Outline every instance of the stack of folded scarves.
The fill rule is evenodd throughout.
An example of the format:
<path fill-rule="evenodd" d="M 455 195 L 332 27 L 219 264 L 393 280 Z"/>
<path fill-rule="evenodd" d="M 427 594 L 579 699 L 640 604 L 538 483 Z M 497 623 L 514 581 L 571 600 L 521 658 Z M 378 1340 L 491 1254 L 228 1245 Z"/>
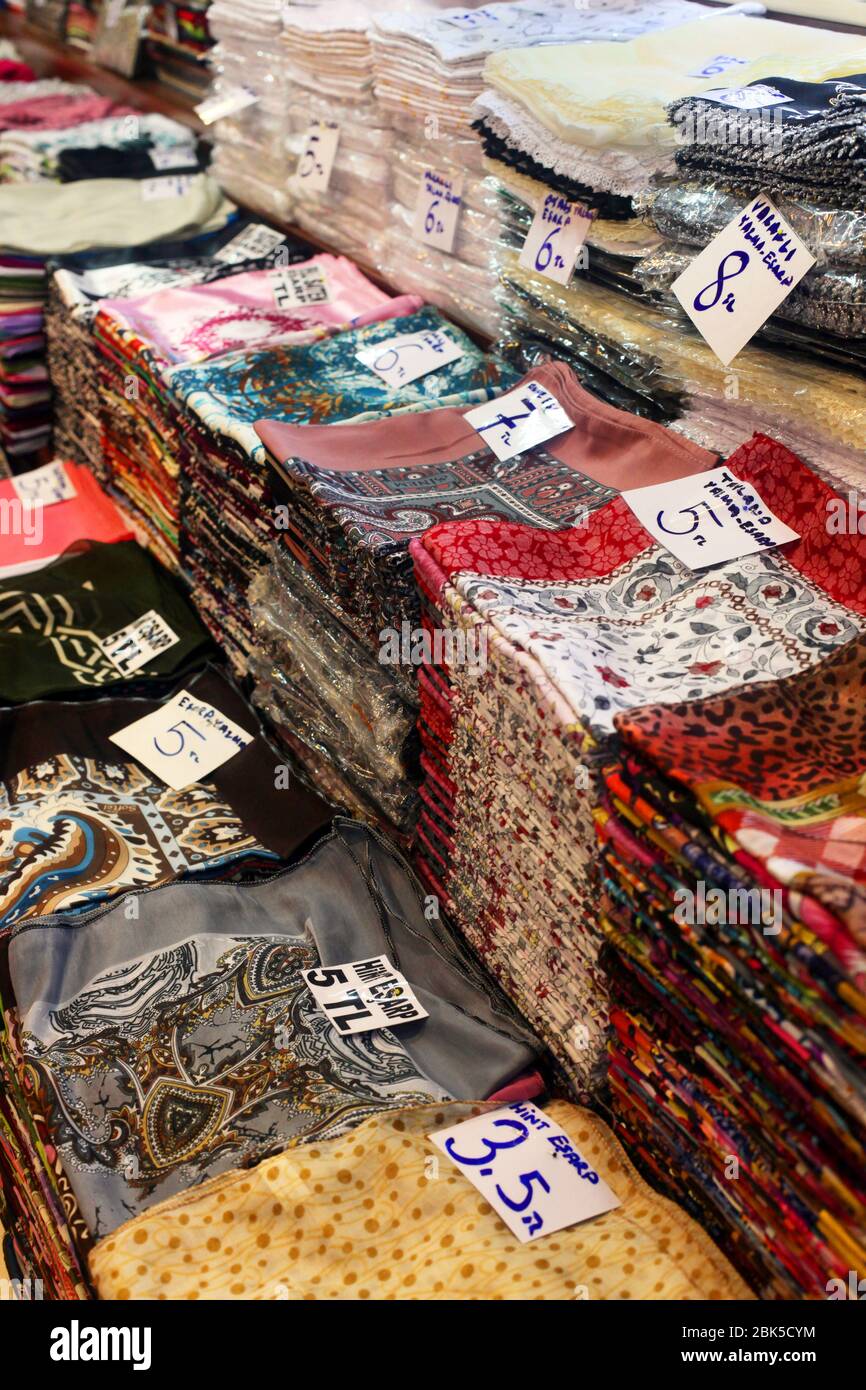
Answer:
<path fill-rule="evenodd" d="M 318 592 L 321 623 L 334 627 L 336 646 L 346 647 L 345 631 L 353 634 L 351 680 L 346 679 L 339 663 L 309 658 L 304 648 L 281 663 L 273 661 L 268 591 L 294 607 L 305 601 L 293 570 L 275 565 L 254 596 L 260 647 L 254 665 L 256 693 L 301 762 L 323 777 L 322 758 L 330 764 L 330 776 L 406 832 L 411 803 L 403 797 L 406 781 L 416 775 L 414 749 L 406 748 L 401 758 L 385 757 L 377 745 L 377 731 L 359 729 L 350 748 L 340 723 L 332 730 L 320 710 L 339 711 L 350 695 L 356 722 L 374 724 L 378 701 L 389 698 L 396 713 L 414 696 L 418 597 L 408 543 L 441 522 L 455 517 L 528 521 L 537 526 L 573 525 L 590 498 L 599 503 L 611 494 L 579 470 L 596 449 L 585 437 L 613 432 L 611 449 L 630 459 L 647 428 L 595 405 L 566 366 L 548 363 L 530 376 L 551 391 L 577 423 L 567 436 L 532 454 L 501 463 L 454 405 L 423 416 L 345 424 L 338 431 L 317 424 L 291 426 L 264 420 L 256 426 L 273 462 L 273 499 L 287 516 L 279 541 L 309 574 L 309 584 Z M 701 469 L 710 457 L 686 442 L 660 432 L 657 443 L 672 476 Z M 508 390 L 517 378 L 509 367 L 490 359 L 486 384 Z M 444 384 L 427 377 L 432 403 Z M 309 721 L 309 708 L 319 709 L 316 721 Z"/>
<path fill-rule="evenodd" d="M 647 214 L 668 239 L 636 269 L 637 278 L 676 314 L 678 309 L 669 287 L 695 255 L 694 246 L 704 246 L 716 232 L 719 212 L 728 207 L 731 218 L 759 192 L 774 199 L 821 261 L 785 299 L 760 335 L 787 348 L 857 365 L 866 357 L 866 276 L 862 265 L 866 240 L 866 140 L 863 135 L 863 113 L 866 108 L 866 76 L 811 83 L 771 75 L 746 87 L 747 109 L 729 106 L 726 95 L 689 97 L 670 106 L 669 118 L 681 141 L 675 156 L 680 182 L 647 195 Z"/>
<path fill-rule="evenodd" d="M 487 358 L 461 331 L 447 324 L 448 331 L 463 349 L 463 357 L 438 372 L 394 388 L 358 360 L 355 353 L 399 335 L 447 328 L 438 311 L 420 308 L 413 295 L 381 300 L 369 316 L 377 320 L 307 346 L 280 347 L 241 354 L 225 361 L 172 370 L 171 388 L 183 406 L 187 449 L 182 462 L 183 498 L 182 566 L 193 582 L 196 601 L 212 631 L 219 633 L 239 671 L 245 669 L 251 641 L 247 591 L 254 573 L 265 564 L 276 521 L 264 447 L 255 426 L 264 416 L 278 429 L 309 422 L 338 422 L 398 413 L 426 411 L 444 402 L 484 401 L 498 389 L 503 366 L 494 358 Z M 233 517 L 229 534 L 225 523 L 226 515 Z"/>
<path fill-rule="evenodd" d="M 131 165 L 137 160 L 141 169 L 141 177 L 153 177 L 159 172 L 150 151 L 178 151 L 192 144 L 193 137 L 189 128 L 158 113 L 126 113 L 113 115 L 57 130 L 10 130 L 0 135 L 0 172 L 5 182 L 24 182 L 91 177 L 135 177 Z"/>
<path fill-rule="evenodd" d="M 617 738 L 603 769 L 604 788 L 597 815 L 603 889 L 602 926 L 610 942 L 612 1036 L 609 1072 L 617 1130 L 657 1182 L 697 1215 L 763 1297 L 823 1298 L 831 1278 L 866 1273 L 866 1083 L 866 945 L 862 856 L 864 745 L 862 692 L 866 669 L 864 580 L 866 551 L 862 537 L 827 535 L 826 516 L 835 495 L 784 452 L 758 441 L 760 495 L 802 533 L 762 595 L 781 614 L 790 604 L 794 576 L 823 591 L 835 611 L 803 608 L 784 628 L 791 660 L 780 660 L 781 646 L 731 626 L 727 640 L 710 603 L 693 623 L 705 669 L 718 666 L 733 639 L 745 657 L 740 680 L 732 690 L 620 711 L 615 720 Z M 836 649 L 821 651 L 819 638 L 831 635 Z"/>
<path fill-rule="evenodd" d="M 247 206 L 284 221 L 292 214 L 292 201 L 287 184 L 297 162 L 286 154 L 285 143 L 285 114 L 291 86 L 286 70 L 280 41 L 282 0 L 214 0 L 208 12 L 209 27 L 218 44 L 211 52 L 210 66 L 214 74 L 213 94 L 220 97 L 242 89 L 255 95 L 256 102 L 215 122 L 210 129 L 214 136 L 213 172 L 227 191 Z"/>
<path fill-rule="evenodd" d="M 212 703 L 255 737 L 252 743 L 206 780 L 177 793 L 152 778 L 110 742 L 110 734 L 158 707 L 158 678 L 147 700 L 117 694 L 88 704 L 35 701 L 0 714 L 3 727 L 0 796 L 3 811 L 2 854 L 4 869 L 0 942 L 0 1077 L 0 1215 L 17 1276 L 42 1280 L 44 1297 L 85 1298 L 89 1292 L 83 1254 L 90 1239 L 75 1198 L 74 1174 L 79 1162 L 59 1153 L 59 1128 L 52 1129 L 34 1070 L 23 1055 L 21 1021 L 7 967 L 9 927 L 54 911 L 68 927 L 81 914 L 122 895 L 121 914 L 133 921 L 130 893 L 180 878 L 248 880 L 274 871 L 305 849 L 330 821 L 327 807 L 298 783 L 277 791 L 274 776 L 275 753 L 263 738 L 252 710 L 220 673 L 209 669 L 191 681 L 177 665 L 180 682 L 195 696 Z M 116 602 L 120 585 L 115 575 L 110 597 Z"/>
<path fill-rule="evenodd" d="M 392 136 L 390 116 L 374 98 L 372 52 L 368 30 L 372 20 L 364 0 L 328 0 L 317 6 L 291 5 L 285 11 L 282 41 L 285 68 L 290 84 L 287 149 L 292 169 L 289 187 L 295 200 L 294 219 L 301 228 L 321 237 L 367 263 L 382 269 L 382 241 L 389 217 Z M 298 164 L 306 148 L 306 136 L 313 120 L 334 123 L 339 127 L 339 138 L 326 192 L 310 192 Z"/>
<path fill-rule="evenodd" d="M 53 259 L 46 318 L 47 355 L 53 393 L 54 441 L 58 452 L 88 465 L 104 483 L 110 476 L 104 464 L 98 368 L 99 358 L 91 330 L 102 299 L 125 299 L 147 294 L 158 288 L 180 283 L 204 283 L 246 270 L 284 264 L 305 254 L 290 237 L 275 238 L 269 251 L 257 255 L 253 246 L 244 250 L 243 238 L 254 224 L 239 218 L 219 231 L 185 239 L 141 246 L 94 251 Z"/>
<path fill-rule="evenodd" d="M 307 411 L 328 407 L 304 379 L 303 356 L 298 359 L 299 376 L 288 370 L 294 361 L 292 344 L 312 343 L 354 323 L 378 320 L 415 304 L 380 292 L 349 260 L 325 255 L 302 263 L 326 276 L 329 298 L 282 309 L 276 297 L 279 271 L 240 272 L 209 284 L 171 287 L 140 298 L 105 301 L 94 322 L 104 414 L 104 455 L 113 490 L 123 496 L 148 545 L 172 568 L 183 566 L 198 589 L 220 588 L 224 555 L 230 565 L 241 549 L 242 597 L 251 578 L 248 534 L 269 529 L 269 519 L 261 514 L 261 487 L 247 462 L 245 449 L 258 444 L 251 427 L 264 399 L 276 406 L 296 393 Z M 208 510 L 208 492 L 212 498 L 213 549 L 199 572 L 197 509 Z M 219 636 L 239 640 L 229 618 L 225 631 L 216 610 L 203 599 L 204 618 Z M 190 518 L 181 551 L 181 485 L 188 488 Z M 225 509 L 234 501 L 239 531 L 228 540 Z M 205 455 L 204 479 L 197 474 L 197 461 Z M 205 496 L 198 491 L 212 469 Z M 240 480 L 232 470 L 233 462 L 243 471 Z"/>
<path fill-rule="evenodd" d="M 39 451 L 49 443 L 51 429 L 50 392 L 44 356 L 43 305 L 46 295 L 45 260 L 51 256 L 128 243 L 130 226 L 140 226 L 145 208 L 151 241 L 222 228 L 235 210 L 207 175 L 195 175 L 182 196 L 144 201 L 144 185 L 133 179 L 86 180 L 60 187 L 48 181 L 0 187 L 0 290 L 4 312 L 0 313 L 0 450 L 17 472 L 32 466 Z"/>
<path fill-rule="evenodd" d="M 158 79 L 166 86 L 194 99 L 201 99 L 209 81 L 207 58 L 213 43 L 208 24 L 209 0 L 158 0 L 151 6 L 148 21 L 146 49 L 155 67 Z"/>
<path fill-rule="evenodd" d="M 497 257 L 505 283 L 504 306 L 515 318 L 506 325 L 508 333 L 525 326 L 567 346 L 570 332 L 577 338 L 577 351 L 603 365 L 610 347 L 597 341 L 578 314 L 573 325 L 567 312 L 559 323 L 544 314 L 538 325 L 533 292 L 527 304 L 512 276 L 514 254 L 545 195 L 552 191 L 589 207 L 596 214 L 588 236 L 588 276 L 621 295 L 625 316 L 642 317 L 643 284 L 635 277 L 635 257 L 655 250 L 659 235 L 638 218 L 634 200 L 644 195 L 654 177 L 675 172 L 676 132 L 667 119 L 666 103 L 701 95 L 725 82 L 711 53 L 728 55 L 726 71 L 735 71 L 737 84 L 762 79 L 768 71 L 820 80 L 863 70 L 866 53 L 862 40 L 759 19 L 717 14 L 620 44 L 604 43 L 539 50 L 528 48 L 492 54 L 485 65 L 486 90 L 476 103 L 476 124 L 485 148 L 487 169 L 496 177 L 502 196 L 502 247 Z M 714 401 L 701 436 L 724 450 L 732 442 L 718 426 Z M 676 376 L 663 387 L 690 394 L 690 379 Z M 542 302 L 553 287 L 536 276 Z M 700 431 L 700 407 L 692 400 L 693 426 Z M 624 324 L 618 340 L 628 348 L 632 340 Z M 722 375 L 717 395 L 724 400 Z"/>
<path fill-rule="evenodd" d="M 63 466 L 75 495 L 53 504 L 20 512 L 21 524 L 15 524 L 16 511 L 21 505 L 12 479 L 0 481 L 0 504 L 13 524 L 4 523 L 2 551 L 0 555 L 0 580 L 6 581 L 16 575 L 28 574 L 56 560 L 66 551 L 84 538 L 97 542 L 109 543 L 129 539 L 131 534 L 128 524 L 86 468 L 68 460 Z"/>
<path fill-rule="evenodd" d="M 424 666 L 420 725 L 426 778 L 417 847 L 419 872 L 567 1070 L 571 1084 L 592 1090 L 603 1080 L 608 985 L 599 961 L 597 851 L 590 813 L 600 805 L 599 768 L 610 757 L 615 719 L 651 702 L 670 704 L 778 681 L 817 666 L 864 630 L 860 575 L 849 566 L 835 579 L 826 564 L 826 531 L 820 562 L 814 560 L 812 528 L 823 527 L 823 515 L 812 518 L 809 541 L 727 563 L 702 573 L 691 572 L 654 543 L 619 497 L 592 513 L 584 528 L 551 532 L 490 521 L 437 527 L 412 547 L 421 587 L 429 606 L 428 623 L 485 642 L 487 669 L 480 674 L 460 662 Z M 727 462 L 734 475 L 753 485 L 775 513 L 799 532 L 815 507 L 815 488 L 823 499 L 833 496 L 791 453 L 758 435 Z M 861 548 L 856 537 L 842 542 L 855 559 Z"/>
<path fill-rule="evenodd" d="M 314 1144 L 338 1137 L 380 1112 L 455 1098 L 537 1095 L 537 1046 L 498 994 L 439 923 L 426 921 L 422 895 L 404 863 L 381 838 L 353 822 L 339 822 L 302 859 L 264 882 L 169 885 L 138 897 L 135 917 L 120 903 L 75 918 L 42 916 L 18 923 L 9 946 L 9 971 L 18 1008 L 22 1048 L 47 1136 L 68 1177 L 67 1211 L 75 1217 L 78 1251 L 164 1200 L 234 1168 L 257 1166 L 289 1145 Z M 428 1016 L 420 1025 L 344 1037 L 317 1007 L 300 971 L 382 953 L 407 976 Z M 82 1048 L 91 1056 L 85 1067 L 76 1062 Z"/>

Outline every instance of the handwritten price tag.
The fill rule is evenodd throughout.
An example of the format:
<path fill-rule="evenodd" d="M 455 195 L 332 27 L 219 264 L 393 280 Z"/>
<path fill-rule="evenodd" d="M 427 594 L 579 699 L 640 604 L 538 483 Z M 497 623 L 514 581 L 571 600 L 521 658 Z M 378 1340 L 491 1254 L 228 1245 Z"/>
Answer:
<path fill-rule="evenodd" d="M 375 346 L 361 350 L 356 355 L 358 359 L 378 375 L 390 386 L 397 387 L 409 383 L 462 357 L 464 350 L 445 333 L 431 330 L 413 334 L 400 335 L 384 341 Z"/>
<path fill-rule="evenodd" d="M 295 307 L 326 303 L 330 301 L 330 288 L 326 272 L 322 266 L 301 264 L 296 266 L 281 268 L 273 273 L 274 299 L 279 309 L 286 310 Z"/>
<path fill-rule="evenodd" d="M 256 223 L 246 228 L 214 254 L 214 259 L 227 264 L 234 264 L 263 257 L 285 241 L 284 234 L 264 224 Z"/>
<path fill-rule="evenodd" d="M 321 966 L 315 969 L 301 972 L 319 1007 L 342 1034 L 351 1034 L 391 1027 L 429 1017 L 416 998 L 408 982 L 390 963 L 386 955 L 381 955 L 371 959 L 334 966 Z"/>
<path fill-rule="evenodd" d="M 453 247 L 461 205 L 463 178 L 456 175 L 448 177 L 430 169 L 424 171 L 420 182 L 413 226 L 413 234 L 415 239 L 449 253 Z"/>
<path fill-rule="evenodd" d="M 492 401 L 487 402 L 465 414 L 464 418 L 474 428 L 500 460 L 504 461 L 573 427 L 573 422 L 553 395 L 537 382 L 530 381 Z"/>
<path fill-rule="evenodd" d="M 302 190 L 314 193 L 326 191 L 329 185 L 340 136 L 340 129 L 336 123 L 318 121 L 311 124 L 305 137 L 304 148 L 299 160 L 296 173 Z"/>
<path fill-rule="evenodd" d="M 706 61 L 703 67 L 691 72 L 687 75 L 696 79 L 708 79 L 718 76 L 735 67 L 748 65 L 749 60 L 728 55 L 718 55 Z"/>
<path fill-rule="evenodd" d="M 691 569 L 700 569 L 796 540 L 799 535 L 771 512 L 754 488 L 738 479 L 725 466 L 666 483 L 622 492 L 623 499 L 644 526 L 657 541 Z"/>
<path fill-rule="evenodd" d="M 212 94 L 194 108 L 203 124 L 208 125 L 232 115 L 259 101 L 259 96 L 246 88 L 234 88 L 224 92 Z"/>
<path fill-rule="evenodd" d="M 107 657 L 124 675 L 128 675 L 146 665 L 178 643 L 180 639 L 156 610 L 151 610 L 137 620 L 103 640 L 102 645 Z"/>
<path fill-rule="evenodd" d="M 526 269 L 540 274 L 563 285 L 568 283 L 572 275 L 579 251 L 587 236 L 594 214 L 581 204 L 569 202 L 555 194 L 548 194 L 536 213 L 520 254 L 519 264 Z"/>
<path fill-rule="evenodd" d="M 182 691 L 163 706 L 111 735 L 109 739 L 135 758 L 174 790 L 181 790 L 194 783 L 202 780 L 253 741 L 252 737 L 210 705 L 197 699 L 187 691 Z"/>
<path fill-rule="evenodd" d="M 182 147 L 154 147 L 147 152 L 155 169 L 162 171 L 192 166 L 196 165 L 196 154 L 192 146 Z"/>
<path fill-rule="evenodd" d="M 153 200 L 182 197 L 188 194 L 193 185 L 196 176 L 191 174 L 166 174 L 161 177 L 141 180 L 141 195 L 144 200 Z"/>
<path fill-rule="evenodd" d="M 429 1136 L 478 1190 L 522 1244 L 612 1210 L 621 1202 L 581 1153 L 574 1140 L 539 1109 L 529 1102 L 514 1104 L 436 1132 Z"/>
<path fill-rule="evenodd" d="M 26 473 L 12 477 L 12 486 L 16 495 L 23 504 L 33 507 L 53 505 L 75 497 L 77 493 L 64 464 L 58 461 L 54 461 Z"/>
<path fill-rule="evenodd" d="M 761 109 L 791 102 L 795 98 L 784 95 L 775 88 L 764 84 L 744 88 L 714 89 L 703 93 L 700 100 L 711 100 L 720 104 L 744 110 L 752 110 Z"/>
<path fill-rule="evenodd" d="M 815 263 L 814 257 L 768 198 L 759 196 L 723 229 L 672 284 L 673 294 L 725 367 L 729 365 Z"/>

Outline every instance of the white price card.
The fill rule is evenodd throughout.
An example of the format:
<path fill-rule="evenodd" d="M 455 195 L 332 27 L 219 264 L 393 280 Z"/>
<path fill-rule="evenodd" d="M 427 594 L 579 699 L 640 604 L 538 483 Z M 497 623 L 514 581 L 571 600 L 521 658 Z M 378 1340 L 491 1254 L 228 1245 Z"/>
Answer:
<path fill-rule="evenodd" d="M 768 198 L 762 195 L 736 215 L 671 285 L 677 299 L 724 366 L 728 366 L 815 263 L 815 258 Z"/>
<path fill-rule="evenodd" d="M 304 139 L 303 151 L 298 162 L 296 175 L 300 189 L 315 193 L 325 192 L 329 185 L 340 136 L 340 127 L 334 122 L 315 121 L 311 124 Z"/>
<path fill-rule="evenodd" d="M 571 428 L 574 423 L 554 396 L 538 382 L 530 380 L 523 385 L 466 413 L 463 418 L 474 428 L 500 460 L 507 460 Z"/>
<path fill-rule="evenodd" d="M 515 1103 L 431 1134 L 429 1138 L 467 1177 L 522 1244 L 602 1214 L 621 1205 L 618 1198 L 582 1154 L 574 1140 L 532 1103 Z"/>
<path fill-rule="evenodd" d="M 206 777 L 252 742 L 254 738 L 222 715 L 219 710 L 186 691 L 182 691 L 161 707 L 110 736 L 110 740 L 134 757 L 174 790 L 181 790 Z"/>
<path fill-rule="evenodd" d="M 409 383 L 462 357 L 465 352 L 447 333 L 436 330 L 426 330 L 418 333 L 399 335 L 357 352 L 356 357 L 391 386 L 396 387 Z"/>
<path fill-rule="evenodd" d="M 75 497 L 77 492 L 64 464 L 58 460 L 47 464 L 12 478 L 12 487 L 19 500 L 26 505 L 34 507 L 51 505 L 65 501 Z"/>
<path fill-rule="evenodd" d="M 545 196 L 544 202 L 536 212 L 519 257 L 519 264 L 526 269 L 540 274 L 563 285 L 567 284 L 572 275 L 580 248 L 587 236 L 594 214 L 581 204 L 570 202 L 552 193 Z"/>
<path fill-rule="evenodd" d="M 454 11 L 445 11 L 439 17 L 441 22 L 465 30 L 473 30 L 483 26 L 484 22 L 499 22 L 500 18 L 493 9 L 480 8 L 473 11 L 458 12 Z"/>
<path fill-rule="evenodd" d="M 449 253 L 453 247 L 461 205 L 463 175 L 446 176 L 434 170 L 425 169 L 420 181 L 413 225 L 413 234 L 415 239 Z"/>
<path fill-rule="evenodd" d="M 190 146 L 175 146 L 171 147 L 158 147 L 150 149 L 148 153 L 154 168 L 161 171 L 193 166 L 197 161 L 195 150 Z"/>
<path fill-rule="evenodd" d="M 710 58 L 699 68 L 689 73 L 688 76 L 697 79 L 711 79 L 737 67 L 747 66 L 751 60 L 734 56 L 721 54 Z"/>
<path fill-rule="evenodd" d="M 272 275 L 274 300 L 278 308 L 282 310 L 303 306 L 327 303 L 330 299 L 330 289 L 326 272 L 322 266 L 301 264 L 275 270 Z"/>
<path fill-rule="evenodd" d="M 190 174 L 165 174 L 165 175 L 141 181 L 141 195 L 144 200 L 153 200 L 177 198 L 187 195 L 193 186 L 196 175 Z"/>
<path fill-rule="evenodd" d="M 208 125 L 237 113 L 249 106 L 257 103 L 260 99 L 258 95 L 246 88 L 233 88 L 223 92 L 211 94 L 194 108 L 196 113 L 203 124 Z"/>
<path fill-rule="evenodd" d="M 772 513 L 752 486 L 739 480 L 724 466 L 665 483 L 622 492 L 622 498 L 650 534 L 679 560 L 691 569 L 701 569 L 799 539 L 799 535 Z"/>
<path fill-rule="evenodd" d="M 156 610 L 150 611 L 102 641 L 103 650 L 109 659 L 122 674 L 129 675 L 146 665 L 179 642 L 180 638 L 170 627 Z"/>
<path fill-rule="evenodd" d="M 428 1017 L 427 1012 L 418 1001 L 405 977 L 392 966 L 385 954 L 369 959 L 334 966 L 324 965 L 301 973 L 316 1000 L 318 1006 L 341 1033 L 351 1034 L 392 1027 Z"/>
<path fill-rule="evenodd" d="M 248 226 L 213 255 L 214 259 L 227 264 L 234 264 L 263 257 L 285 241 L 284 234 L 264 224 L 256 223 Z"/>
<path fill-rule="evenodd" d="M 701 94 L 701 100 L 711 100 L 720 104 L 744 110 L 755 110 L 790 103 L 794 98 L 783 94 L 776 89 L 766 84 L 758 84 L 749 87 L 722 89 L 714 89 Z"/>
<path fill-rule="evenodd" d="M 107 0 L 104 15 L 105 15 L 104 22 L 106 29 L 112 29 L 116 26 L 125 8 L 126 0 Z"/>

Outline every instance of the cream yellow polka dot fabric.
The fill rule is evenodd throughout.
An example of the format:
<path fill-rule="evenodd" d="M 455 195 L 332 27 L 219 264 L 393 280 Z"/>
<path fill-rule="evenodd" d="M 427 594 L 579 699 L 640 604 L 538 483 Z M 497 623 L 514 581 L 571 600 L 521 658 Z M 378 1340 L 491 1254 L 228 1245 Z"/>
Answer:
<path fill-rule="evenodd" d="M 428 1140 L 427 1134 L 492 1106 L 455 1103 L 381 1114 L 346 1136 L 321 1145 L 294 1147 L 250 1170 L 236 1171 L 152 1208 L 98 1244 L 91 1255 L 91 1272 L 101 1297 L 116 1299 L 616 1299 L 683 1300 L 749 1298 L 749 1290 L 708 1237 L 685 1213 L 651 1191 L 634 1170 L 608 1128 L 592 1113 L 558 1100 L 547 1108 L 619 1196 L 622 1207 L 586 1223 L 521 1246 L 472 1186 Z"/>

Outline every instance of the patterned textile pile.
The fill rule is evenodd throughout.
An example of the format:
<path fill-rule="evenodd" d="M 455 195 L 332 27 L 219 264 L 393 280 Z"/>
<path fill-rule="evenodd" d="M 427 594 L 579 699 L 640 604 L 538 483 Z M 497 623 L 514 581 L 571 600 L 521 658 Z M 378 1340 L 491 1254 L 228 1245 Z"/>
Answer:
<path fill-rule="evenodd" d="M 620 498 L 593 512 L 584 528 L 551 532 L 489 522 L 455 523 L 429 531 L 412 551 L 429 608 L 428 622 L 486 646 L 488 668 L 479 676 L 459 662 L 434 663 L 422 672 L 423 809 L 417 844 L 420 871 L 578 1085 L 591 1089 L 604 1072 L 605 983 L 599 964 L 597 857 L 589 812 L 600 803 L 599 770 L 610 756 L 616 716 L 651 703 L 710 697 L 749 683 L 775 682 L 817 665 L 864 629 L 859 608 L 843 604 L 809 561 L 809 545 L 770 551 L 700 573 L 688 570 L 651 540 Z M 729 459 L 731 472 L 757 488 L 770 507 L 796 529 L 803 510 L 795 485 L 808 471 L 779 445 L 758 436 Z M 842 582 L 856 595 L 857 579 Z"/>
<path fill-rule="evenodd" d="M 697 471 L 710 461 L 701 449 L 596 405 L 565 366 L 547 363 L 527 378 L 554 392 L 576 427 L 533 453 L 501 463 L 457 408 L 439 409 L 429 415 L 342 425 L 338 431 L 318 425 L 290 426 L 263 420 L 256 427 L 273 463 L 273 499 L 286 518 L 280 541 L 310 573 L 367 654 L 368 678 L 362 682 L 361 719 L 375 704 L 383 672 L 394 673 L 394 700 L 403 702 L 402 684 L 412 688 L 420 656 L 419 605 L 408 543 L 439 523 L 457 517 L 527 522 L 539 526 L 572 526 L 581 519 L 584 505 L 605 500 L 611 492 L 583 473 L 603 459 L 609 479 L 626 477 L 630 466 L 656 450 L 658 471 L 666 477 Z M 341 774 L 393 816 L 393 762 L 378 755 L 375 739 L 360 740 L 365 758 L 331 735 L 328 741 Z M 278 683 L 268 673 L 256 696 L 272 714 L 295 712 L 294 670 Z M 516 376 L 505 364 L 489 358 L 483 363 L 485 388 L 509 389 Z M 460 361 L 413 384 L 427 384 L 431 404 L 444 402 L 449 375 L 462 366 Z M 339 669 L 328 683 L 328 700 L 337 710 L 346 699 Z M 313 701 L 316 667 L 313 681 L 299 673 L 308 704 Z M 353 691 L 361 680 L 356 670 L 348 687 Z"/>
<path fill-rule="evenodd" d="M 680 692 L 675 702 L 622 710 L 614 719 L 618 740 L 603 768 L 604 789 L 597 815 L 604 892 L 602 926 L 611 943 L 611 1081 L 618 1130 L 654 1178 L 700 1219 L 763 1297 L 825 1297 L 828 1279 L 866 1273 L 866 1080 L 866 935 L 863 909 L 863 709 L 866 548 L 862 535 L 827 535 L 826 518 L 834 495 L 786 452 L 758 438 L 744 453 L 763 500 L 802 534 L 773 564 L 776 580 L 753 588 L 763 632 L 743 607 L 727 621 L 715 594 L 699 611 L 694 652 L 705 672 L 720 666 L 731 639 L 741 654 L 740 680 L 727 694 Z"/>
<path fill-rule="evenodd" d="M 195 100 L 201 100 L 209 81 L 207 59 L 213 43 L 208 20 L 211 0 L 157 0 L 151 6 L 148 21 L 146 50 L 155 67 L 158 78 L 164 84 Z"/>
<path fill-rule="evenodd" d="M 820 260 L 801 285 L 796 286 L 761 331 L 767 342 L 861 369 L 866 358 L 866 271 L 862 265 L 866 240 L 866 140 L 863 133 L 866 104 L 866 77 L 854 76 L 815 84 L 773 76 L 744 88 L 747 109 L 741 110 L 710 94 L 673 103 L 668 118 L 681 139 L 675 158 L 682 182 L 649 194 L 644 201 L 645 212 L 667 240 L 635 269 L 636 278 L 674 317 L 683 315 L 669 287 L 694 256 L 694 247 L 705 245 L 715 233 L 720 207 L 733 202 L 732 216 L 759 193 L 774 198 Z"/>

